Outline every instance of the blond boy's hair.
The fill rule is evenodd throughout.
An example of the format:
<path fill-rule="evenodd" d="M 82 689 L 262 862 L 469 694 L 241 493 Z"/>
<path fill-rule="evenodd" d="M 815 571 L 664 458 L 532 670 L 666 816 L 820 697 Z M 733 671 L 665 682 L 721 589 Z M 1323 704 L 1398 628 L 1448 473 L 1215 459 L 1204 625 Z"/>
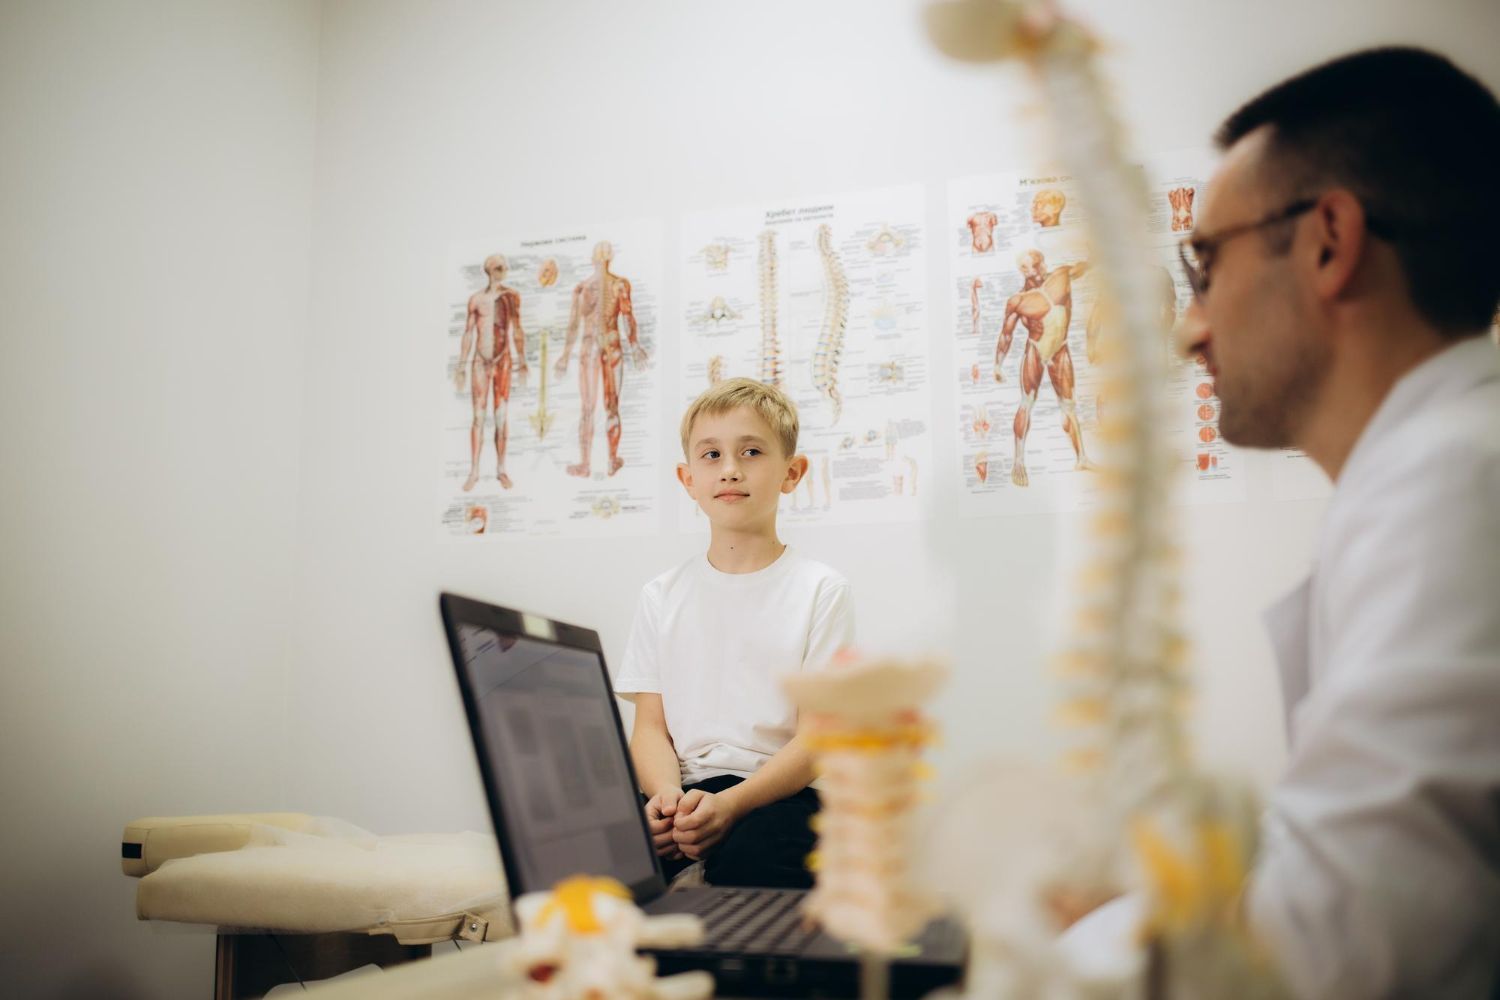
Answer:
<path fill-rule="evenodd" d="M 690 437 L 695 420 L 701 415 L 715 415 L 743 407 L 752 410 L 765 421 L 782 447 L 784 456 L 789 458 L 795 454 L 799 432 L 799 420 L 795 404 L 779 389 L 772 385 L 744 377 L 728 379 L 715 384 L 701 394 L 688 408 L 682 419 L 680 431 L 684 456 L 689 457 Z"/>

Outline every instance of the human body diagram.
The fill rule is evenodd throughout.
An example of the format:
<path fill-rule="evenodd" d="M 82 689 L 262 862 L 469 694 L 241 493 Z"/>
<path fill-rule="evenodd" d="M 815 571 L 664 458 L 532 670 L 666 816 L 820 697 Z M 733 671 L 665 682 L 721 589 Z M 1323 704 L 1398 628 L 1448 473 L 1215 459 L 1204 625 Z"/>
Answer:
<path fill-rule="evenodd" d="M 1027 333 L 1021 369 L 1021 399 L 1014 418 L 1015 454 L 1011 478 L 1016 487 L 1030 485 L 1025 463 L 1026 439 L 1030 429 L 1030 414 L 1041 386 L 1044 369 L 1058 398 L 1064 428 L 1075 452 L 1075 470 L 1094 468 L 1087 456 L 1075 401 L 1075 371 L 1066 339 L 1071 320 L 1073 282 L 1085 275 L 1089 266 L 1086 260 L 1048 270 L 1042 252 L 1028 249 L 1016 261 L 1023 277 L 1023 288 L 1008 299 L 993 362 L 996 382 L 1002 381 L 1001 365 L 1010 348 L 1018 325 Z"/>
<path fill-rule="evenodd" d="M 621 337 L 622 323 L 636 370 L 644 369 L 649 357 L 641 341 L 633 307 L 631 281 L 609 270 L 614 248 L 607 242 L 600 242 L 593 251 L 593 273 L 578 283 L 574 290 L 563 352 L 556 365 L 556 377 L 566 376 L 575 343 L 579 349 L 579 380 L 581 403 L 579 430 L 580 461 L 567 467 L 567 474 L 586 479 L 591 473 L 591 454 L 596 409 L 602 388 L 608 450 L 608 476 L 614 476 L 625 463 L 618 453 L 621 438 L 620 397 L 624 374 L 625 349 Z"/>
<path fill-rule="evenodd" d="M 606 537 L 654 531 L 661 487 L 658 452 L 646 431 L 655 427 L 661 402 L 654 364 L 650 365 L 661 275 L 660 226 L 653 220 L 625 220 L 597 226 L 574 225 L 550 231 L 490 234 L 449 244 L 442 379 L 423 379 L 443 388 L 437 503 L 442 535 L 448 539 L 471 536 Z"/>
<path fill-rule="evenodd" d="M 509 403 L 513 377 L 523 384 L 529 371 L 525 356 L 525 336 L 520 321 L 521 299 L 520 292 L 502 283 L 509 269 L 505 256 L 496 254 L 486 259 L 483 266 L 488 282 L 485 288 L 473 294 L 468 300 L 466 319 L 458 364 L 454 376 L 455 385 L 461 392 L 467 382 L 470 389 L 473 414 L 470 433 L 471 467 L 462 489 L 470 492 L 479 481 L 485 429 L 491 410 L 493 414 L 497 480 L 503 489 L 510 489 L 513 484 L 506 471 L 506 451 L 508 436 Z"/>

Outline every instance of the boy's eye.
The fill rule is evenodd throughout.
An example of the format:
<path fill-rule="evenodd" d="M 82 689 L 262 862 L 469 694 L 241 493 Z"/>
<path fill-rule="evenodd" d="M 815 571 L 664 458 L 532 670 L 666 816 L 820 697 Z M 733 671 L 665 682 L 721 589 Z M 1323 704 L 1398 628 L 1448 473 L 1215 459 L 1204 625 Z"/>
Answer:
<path fill-rule="evenodd" d="M 710 449 L 704 453 L 702 457 L 711 460 L 719 458 L 719 452 L 715 449 Z"/>
<path fill-rule="evenodd" d="M 744 453 L 747 456 L 753 456 L 757 455 L 761 453 L 760 449 L 752 447 L 746 449 Z"/>

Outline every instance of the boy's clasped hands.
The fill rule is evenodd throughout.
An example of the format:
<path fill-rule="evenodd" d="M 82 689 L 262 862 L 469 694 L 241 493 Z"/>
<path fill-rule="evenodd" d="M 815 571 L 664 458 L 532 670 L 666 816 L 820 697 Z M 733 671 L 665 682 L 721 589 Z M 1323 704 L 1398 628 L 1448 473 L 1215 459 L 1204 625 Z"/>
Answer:
<path fill-rule="evenodd" d="M 698 789 L 685 792 L 675 787 L 652 796 L 645 807 L 651 837 L 657 854 L 670 860 L 686 857 L 691 860 L 702 860 L 723 839 L 738 817 L 733 797 L 723 792 L 717 794 Z"/>

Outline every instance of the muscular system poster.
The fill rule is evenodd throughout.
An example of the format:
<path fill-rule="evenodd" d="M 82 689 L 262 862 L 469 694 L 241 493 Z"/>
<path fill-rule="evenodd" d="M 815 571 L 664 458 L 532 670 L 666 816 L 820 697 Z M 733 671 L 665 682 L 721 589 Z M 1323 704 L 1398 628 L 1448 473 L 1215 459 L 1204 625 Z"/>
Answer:
<path fill-rule="evenodd" d="M 699 212 L 686 216 L 682 229 L 681 291 L 682 365 L 675 404 L 682 409 L 715 380 L 743 376 L 777 384 L 797 403 L 801 424 L 800 449 L 809 456 L 810 472 L 796 492 L 782 498 L 781 518 L 787 523 L 866 523 L 918 518 L 931 467 L 930 404 L 926 310 L 925 194 L 920 184 L 879 190 Z M 683 528 L 704 527 L 701 511 L 684 498 L 679 519 Z"/>
<path fill-rule="evenodd" d="M 962 510 L 973 515 L 1073 510 L 1091 503 L 1099 414 L 1111 404 L 1098 376 L 1099 346 L 1111 323 L 1111 308 L 1100 301 L 1089 258 L 1086 209 L 1069 177 L 1044 170 L 962 178 L 950 182 L 944 242 L 950 260 L 951 326 L 956 346 L 958 467 Z M 1192 205 L 1209 161 L 1203 153 L 1193 152 L 1164 155 L 1146 169 L 1149 197 L 1149 224 L 1167 377 L 1166 392 L 1169 427 L 1181 459 L 1177 502 L 1197 503 L 1244 500 L 1245 478 L 1241 458 L 1218 437 L 1217 402 L 1205 370 L 1195 362 L 1178 360 L 1171 348 L 1170 331 L 1188 302 L 1188 289 L 1176 263 L 1177 241 L 1193 232 Z"/>
<path fill-rule="evenodd" d="M 439 516 L 444 536 L 523 535 L 590 537 L 655 532 L 662 479 L 658 441 L 660 386 L 654 361 L 663 245 L 659 222 L 637 221 L 523 236 L 504 235 L 452 245 L 445 274 L 448 318 L 443 344 L 445 362 L 432 379 L 443 389 Z"/>

